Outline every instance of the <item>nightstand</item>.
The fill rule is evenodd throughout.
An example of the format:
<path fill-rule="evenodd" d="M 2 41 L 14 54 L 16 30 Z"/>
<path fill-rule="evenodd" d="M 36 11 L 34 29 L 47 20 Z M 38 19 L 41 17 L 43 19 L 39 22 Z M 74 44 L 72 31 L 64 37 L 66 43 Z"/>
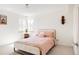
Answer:
<path fill-rule="evenodd" d="M 27 33 L 25 33 L 24 36 L 24 38 L 29 38 L 29 34 Z"/>

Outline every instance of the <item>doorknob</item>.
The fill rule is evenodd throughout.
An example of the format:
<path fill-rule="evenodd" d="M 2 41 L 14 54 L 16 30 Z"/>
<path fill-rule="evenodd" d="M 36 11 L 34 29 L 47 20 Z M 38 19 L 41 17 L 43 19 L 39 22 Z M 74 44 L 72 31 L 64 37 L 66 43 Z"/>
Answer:
<path fill-rule="evenodd" d="M 74 43 L 74 45 L 79 46 L 78 43 Z"/>

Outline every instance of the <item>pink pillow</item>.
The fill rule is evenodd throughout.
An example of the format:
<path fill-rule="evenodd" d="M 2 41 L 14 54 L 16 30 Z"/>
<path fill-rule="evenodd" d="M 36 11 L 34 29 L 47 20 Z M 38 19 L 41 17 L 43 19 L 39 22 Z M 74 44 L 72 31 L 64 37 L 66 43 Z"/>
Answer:
<path fill-rule="evenodd" d="M 52 32 L 39 32 L 38 36 L 41 37 L 54 37 L 54 33 Z"/>

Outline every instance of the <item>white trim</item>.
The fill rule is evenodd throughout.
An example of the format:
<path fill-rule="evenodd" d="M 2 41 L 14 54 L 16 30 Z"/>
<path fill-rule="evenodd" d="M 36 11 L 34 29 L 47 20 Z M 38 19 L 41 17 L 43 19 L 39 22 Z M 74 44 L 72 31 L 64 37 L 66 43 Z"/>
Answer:
<path fill-rule="evenodd" d="M 78 34 L 78 6 L 76 5 L 74 6 L 73 15 L 73 31 L 74 43 L 77 43 L 78 36 L 77 32 Z"/>
<path fill-rule="evenodd" d="M 73 15 L 73 41 L 74 43 L 78 43 L 79 33 L 78 34 L 79 30 L 79 22 L 78 15 L 79 17 L 79 13 L 78 9 L 79 11 L 79 6 L 77 5 L 74 6 Z M 78 53 L 77 49 L 79 48 L 75 48 L 75 45 L 73 44 L 74 53 L 77 54 L 78 54 Z"/>

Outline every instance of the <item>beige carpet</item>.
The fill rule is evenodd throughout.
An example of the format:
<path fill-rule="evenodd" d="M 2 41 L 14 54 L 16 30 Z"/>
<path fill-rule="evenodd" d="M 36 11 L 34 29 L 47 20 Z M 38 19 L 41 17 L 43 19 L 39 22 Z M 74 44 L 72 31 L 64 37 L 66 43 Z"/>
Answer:
<path fill-rule="evenodd" d="M 57 46 L 51 49 L 52 50 L 48 52 L 47 55 L 73 55 L 74 54 L 73 49 L 72 47 L 68 46 L 57 45 Z M 8 45 L 4 46 L 0 46 L 0 55 L 23 55 L 21 54 L 26 55 L 31 55 L 31 54 L 21 51 L 14 52 L 13 49 L 13 45 Z M 19 53 L 18 54 L 18 52 L 19 52 Z"/>
<path fill-rule="evenodd" d="M 47 54 L 48 55 L 74 55 L 73 48 L 68 46 L 64 46 L 58 45 L 60 46 L 57 46 L 51 49 Z M 9 55 L 19 55 L 21 53 L 23 54 L 24 55 L 31 55 L 31 54 L 21 51 L 15 52 L 14 52 Z M 19 52 L 20 52 L 20 53 L 17 53 Z"/>

